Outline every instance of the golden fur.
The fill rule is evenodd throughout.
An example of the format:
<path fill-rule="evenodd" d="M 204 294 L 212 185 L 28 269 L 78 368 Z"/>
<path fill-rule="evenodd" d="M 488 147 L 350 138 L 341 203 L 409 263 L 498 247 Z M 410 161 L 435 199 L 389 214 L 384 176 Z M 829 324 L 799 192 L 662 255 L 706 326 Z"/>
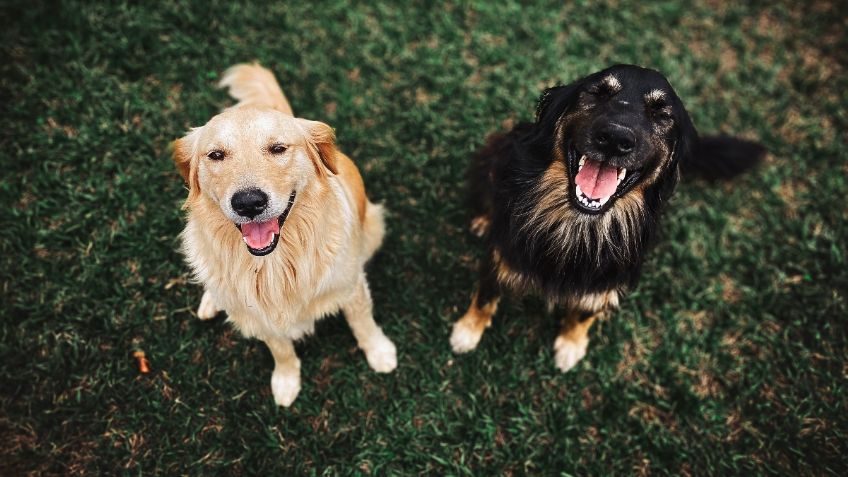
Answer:
<path fill-rule="evenodd" d="M 238 65 L 227 71 L 221 82 L 239 102 L 174 143 L 174 161 L 189 186 L 186 227 L 181 235 L 183 252 L 197 279 L 206 289 L 197 316 L 206 319 L 225 309 L 229 320 L 246 336 L 265 340 L 277 363 L 271 381 L 276 403 L 289 406 L 300 390 L 299 363 L 291 342 L 313 332 L 315 321 L 342 310 L 372 368 L 387 373 L 396 367 L 395 347 L 374 322 L 364 265 L 381 243 L 384 233 L 383 208 L 367 200 L 362 179 L 354 163 L 335 147 L 333 130 L 326 124 L 293 117 L 291 108 L 271 72 L 258 65 Z M 265 257 L 249 253 L 235 224 L 230 199 L 236 191 L 248 187 L 262 189 L 270 198 L 268 207 L 279 216 L 293 190 L 297 195 L 280 231 L 278 247 Z M 268 152 L 269 144 L 285 144 L 285 152 L 274 156 Z M 214 149 L 224 153 L 224 160 L 211 160 L 205 156 Z"/>

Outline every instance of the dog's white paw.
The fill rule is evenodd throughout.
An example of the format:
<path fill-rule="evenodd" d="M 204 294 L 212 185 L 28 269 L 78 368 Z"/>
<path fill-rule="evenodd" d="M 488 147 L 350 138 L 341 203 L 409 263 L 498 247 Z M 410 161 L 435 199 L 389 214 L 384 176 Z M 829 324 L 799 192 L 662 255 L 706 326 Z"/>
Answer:
<path fill-rule="evenodd" d="M 209 291 L 205 291 L 203 295 L 199 306 L 197 310 L 197 316 L 202 320 L 206 320 L 214 318 L 218 314 L 219 310 L 216 305 L 215 300 L 213 296 Z"/>
<path fill-rule="evenodd" d="M 555 354 L 555 364 L 562 372 L 566 372 L 572 369 L 586 354 L 588 343 L 588 339 L 581 340 L 577 342 L 569 339 L 565 339 L 561 336 L 556 339 L 554 346 Z"/>
<path fill-rule="evenodd" d="M 469 352 L 475 349 L 479 343 L 486 328 L 476 327 L 466 319 L 460 319 L 454 324 L 450 338 L 450 342 L 453 352 L 459 354 Z"/>
<path fill-rule="evenodd" d="M 369 344 L 368 348 L 363 350 L 365 352 L 367 361 L 372 369 L 379 373 L 388 373 L 394 370 L 397 366 L 396 347 L 387 337 L 383 336 Z"/>
<path fill-rule="evenodd" d="M 288 407 L 293 403 L 300 391 L 301 387 L 301 380 L 299 374 L 291 374 L 275 371 L 272 375 L 271 383 L 272 391 L 276 404 L 281 406 Z"/>

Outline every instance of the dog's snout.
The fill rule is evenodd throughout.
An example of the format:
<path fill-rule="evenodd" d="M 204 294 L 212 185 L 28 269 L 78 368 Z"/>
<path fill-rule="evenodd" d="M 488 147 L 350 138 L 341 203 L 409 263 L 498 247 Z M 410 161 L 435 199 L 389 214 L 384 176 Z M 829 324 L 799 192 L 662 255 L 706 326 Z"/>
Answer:
<path fill-rule="evenodd" d="M 636 147 L 636 136 L 630 128 L 616 124 L 607 124 L 596 129 L 592 138 L 595 146 L 602 152 L 611 156 L 621 156 L 629 153 Z"/>
<path fill-rule="evenodd" d="M 263 212 L 268 207 L 268 196 L 260 189 L 253 188 L 239 191 L 234 194 L 231 199 L 231 204 L 233 209 L 238 215 L 252 219 Z"/>

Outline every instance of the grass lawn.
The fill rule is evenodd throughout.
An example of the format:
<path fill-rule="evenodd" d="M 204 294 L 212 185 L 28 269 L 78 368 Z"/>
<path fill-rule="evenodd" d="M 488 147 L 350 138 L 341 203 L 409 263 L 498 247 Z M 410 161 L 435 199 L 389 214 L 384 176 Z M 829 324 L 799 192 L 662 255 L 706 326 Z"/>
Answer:
<path fill-rule="evenodd" d="M 0 475 L 693 475 L 848 475 L 848 326 L 848 208 L 844 199 L 848 188 L 848 48 L 846 12 L 839 2 L 578 2 L 453 4 L 433 9 L 428 2 L 353 5 L 336 1 L 234 6 L 227 2 L 127 3 L 11 1 L 0 6 L 5 26 L 0 34 L 0 289 Z M 572 80 L 619 61 L 658 68 L 670 78 L 702 133 L 731 133 L 761 140 L 772 152 L 763 167 L 731 184 L 683 183 L 674 198 L 641 282 L 611 319 L 594 327 L 588 357 L 567 375 L 555 370 L 551 351 L 558 321 L 537 298 L 508 298 L 476 353 L 452 356 L 448 343 L 451 322 L 467 307 L 481 245 L 467 231 L 462 189 L 465 164 L 487 135 L 532 117 L 542 87 Z M 372 373 L 340 315 L 321 321 L 315 335 L 297 346 L 303 365 L 304 388 L 292 409 L 275 408 L 269 386 L 273 360 L 263 344 L 240 338 L 222 318 L 201 323 L 193 313 L 201 295 L 176 249 L 185 190 L 169 156 L 167 144 L 229 103 L 215 83 L 225 67 L 256 59 L 275 71 L 298 115 L 334 125 L 340 146 L 360 165 L 371 197 L 390 208 L 388 240 L 368 269 L 378 321 L 399 347 L 399 367 L 391 376 Z M 142 376 L 132 356 L 133 350 L 145 350 L 153 371 Z"/>

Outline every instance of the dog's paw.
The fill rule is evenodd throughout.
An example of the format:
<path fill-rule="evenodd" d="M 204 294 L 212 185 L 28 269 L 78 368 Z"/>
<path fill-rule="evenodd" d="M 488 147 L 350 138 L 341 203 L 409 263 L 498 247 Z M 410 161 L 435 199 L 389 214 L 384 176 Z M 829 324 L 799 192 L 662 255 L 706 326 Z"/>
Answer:
<path fill-rule="evenodd" d="M 276 404 L 281 406 L 288 407 L 293 403 L 300 391 L 301 387 L 301 380 L 299 374 L 291 374 L 275 371 L 272 375 L 271 383 L 272 391 Z"/>
<path fill-rule="evenodd" d="M 572 369 L 586 354 L 588 343 L 588 339 L 576 341 L 558 336 L 554 344 L 555 356 L 555 364 L 562 372 L 566 372 Z"/>
<path fill-rule="evenodd" d="M 454 324 L 452 333 L 450 337 L 450 342 L 453 352 L 459 354 L 469 352 L 475 349 L 479 343 L 485 329 L 474 325 L 474 323 L 464 319 L 460 319 Z"/>
<path fill-rule="evenodd" d="M 487 234 L 490 227 L 490 222 L 487 216 L 482 215 L 474 218 L 471 222 L 470 226 L 470 230 L 472 234 L 478 237 L 482 237 Z"/>
<path fill-rule="evenodd" d="M 382 336 L 370 344 L 368 348 L 363 350 L 365 352 L 367 361 L 372 369 L 379 373 L 388 373 L 394 370 L 397 366 L 396 347 L 387 337 Z"/>
<path fill-rule="evenodd" d="M 201 302 L 197 310 L 197 315 L 199 319 L 204 320 L 208 320 L 214 318 L 218 314 L 219 310 L 216 305 L 215 300 L 213 296 L 209 291 L 205 291 L 202 297 Z"/>

